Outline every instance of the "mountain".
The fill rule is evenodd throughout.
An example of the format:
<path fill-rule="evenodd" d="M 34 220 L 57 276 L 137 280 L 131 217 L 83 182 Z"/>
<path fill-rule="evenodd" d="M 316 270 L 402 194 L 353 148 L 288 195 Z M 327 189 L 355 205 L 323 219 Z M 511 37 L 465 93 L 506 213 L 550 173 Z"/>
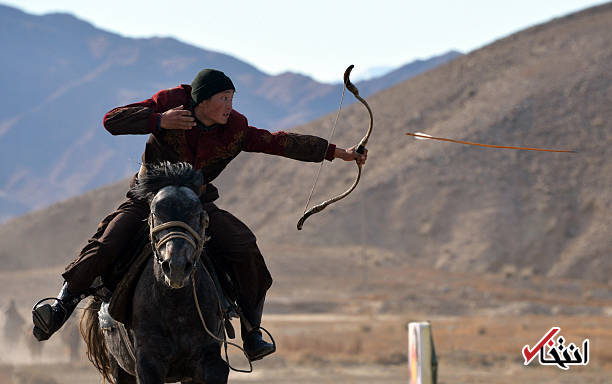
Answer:
<path fill-rule="evenodd" d="M 362 258 L 387 265 L 424 265 L 457 272 L 488 272 L 515 271 L 523 275 L 541 275 L 578 278 L 611 284 L 612 214 L 612 107 L 612 2 L 521 31 L 369 97 L 368 101 L 374 112 L 375 124 L 369 144 L 369 157 L 360 183 L 350 196 L 307 220 L 301 233 L 295 230 L 318 166 L 260 154 L 241 154 L 215 183 L 222 193 L 218 204 L 242 219 L 255 231 L 261 244 L 284 244 L 301 249 L 320 246 L 334 247 L 336 256 L 354 264 Z M 5 269 L 66 264 L 94 229 L 97 221 L 119 202 L 127 187 L 127 180 L 16 219 L 0 226 L 0 241 Z M 346 190 L 356 174 L 355 165 L 336 160 L 326 163 L 312 202 L 316 203 Z M 356 103 L 344 108 L 333 142 L 343 147 L 357 143 L 367 128 L 367 114 L 363 105 Z M 441 142 L 412 140 L 405 132 L 424 132 L 432 135 L 492 144 L 568 149 L 577 150 L 577 154 L 488 149 Z M 331 114 L 294 128 L 296 132 L 320 134 L 335 114 Z"/>
<path fill-rule="evenodd" d="M 351 76 L 353 82 L 369 80 L 375 78 L 383 76 L 394 70 L 396 68 L 389 66 L 379 66 L 375 67 L 367 68 L 360 70 L 354 70 Z"/>
<path fill-rule="evenodd" d="M 221 68 L 232 78 L 237 88 L 236 108 L 248 116 L 252 125 L 273 130 L 285 129 L 311 120 L 335 109 L 342 85 L 319 83 L 308 77 L 292 73 L 269 76 L 251 65 L 227 55 L 199 48 L 168 38 L 131 39 L 99 29 L 68 14 L 31 15 L 14 8 L 0 5 L 0 43 L 3 49 L 3 59 L 0 65 L 0 83 L 5 95 L 0 112 L 0 150 L 4 161 L 0 162 L 0 222 L 17 215 L 119 180 L 137 170 L 143 148 L 144 137 L 128 137 L 118 140 L 107 133 L 101 125 L 103 114 L 113 107 L 145 99 L 161 89 L 173 87 L 181 83 L 190 83 L 196 73 L 204 67 Z"/>
<path fill-rule="evenodd" d="M 357 84 L 361 93 L 365 95 L 370 95 L 387 88 L 446 63 L 462 55 L 459 51 L 452 50 L 440 55 L 424 60 L 417 60 L 386 73 L 385 75 L 372 79 L 363 81 Z"/>

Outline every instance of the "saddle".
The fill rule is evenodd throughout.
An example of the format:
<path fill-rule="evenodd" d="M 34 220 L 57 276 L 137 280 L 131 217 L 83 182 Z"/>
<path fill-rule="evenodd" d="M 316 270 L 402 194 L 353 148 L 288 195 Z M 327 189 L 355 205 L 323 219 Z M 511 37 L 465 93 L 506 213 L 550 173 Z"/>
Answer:
<path fill-rule="evenodd" d="M 136 286 L 148 260 L 154 257 L 148 233 L 149 229 L 148 225 L 143 225 L 128 248 L 126 255 L 98 284 L 95 288 L 95 296 L 99 297 L 107 304 L 101 320 L 110 323 L 114 320 L 129 326 L 132 310 L 132 301 Z M 227 267 L 209 258 L 205 246 L 199 259 L 199 264 L 197 268 L 204 268 L 209 272 L 217 292 L 223 312 L 225 326 L 227 334 L 230 339 L 235 338 L 235 332 L 231 323 L 231 318 L 239 317 L 241 311 L 236 302 L 236 291 Z"/>

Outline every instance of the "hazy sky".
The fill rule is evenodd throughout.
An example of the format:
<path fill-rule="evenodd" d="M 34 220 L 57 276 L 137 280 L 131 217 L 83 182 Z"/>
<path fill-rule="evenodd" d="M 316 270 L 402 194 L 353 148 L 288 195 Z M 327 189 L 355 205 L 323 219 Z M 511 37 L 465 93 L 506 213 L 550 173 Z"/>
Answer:
<path fill-rule="evenodd" d="M 133 37 L 169 36 L 206 49 L 227 53 L 249 63 L 270 74 L 292 71 L 309 75 L 320 81 L 339 82 L 346 65 L 355 64 L 355 72 L 378 66 L 398 66 L 419 58 L 425 58 L 454 49 L 467 52 L 522 29 L 605 1 L 581 0 L 418 0 L 368 0 L 306 0 L 298 2 L 289 0 L 235 0 L 231 1 L 183 0 L 178 1 L 86 0 L 0 0 L 2 4 L 15 6 L 29 13 L 68 12 L 103 29 Z"/>

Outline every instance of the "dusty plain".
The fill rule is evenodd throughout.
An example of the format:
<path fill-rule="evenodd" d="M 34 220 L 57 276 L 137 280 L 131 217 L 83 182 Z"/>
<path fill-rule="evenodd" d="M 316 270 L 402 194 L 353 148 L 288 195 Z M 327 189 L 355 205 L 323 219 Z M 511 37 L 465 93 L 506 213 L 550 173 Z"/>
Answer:
<path fill-rule="evenodd" d="M 411 321 L 431 320 L 439 363 L 439 383 L 612 383 L 612 293 L 607 285 L 576 280 L 535 276 L 526 271 L 509 270 L 502 274 L 476 274 L 442 271 L 417 263 L 404 263 L 402 255 L 360 246 L 339 248 L 276 247 L 263 245 L 275 281 L 269 296 L 263 323 L 279 343 L 277 354 L 255 364 L 252 374 L 232 373 L 229 382 L 272 383 L 408 383 L 406 324 Z M 32 337 L 26 333 L 16 346 L 2 343 L 0 358 L 0 384 L 100 383 L 100 378 L 81 348 L 77 360 L 71 361 L 62 333 L 45 343 L 40 356 L 31 356 L 26 341 Z M 526 344 L 534 345 L 552 325 L 561 327 L 561 333 L 567 340 L 579 344 L 587 337 L 591 343 L 589 364 L 564 371 L 554 366 L 539 366 L 536 361 L 524 367 L 520 349 Z M 59 283 L 59 268 L 0 273 L 0 283 L 4 288 L 4 298 L 16 298 L 22 316 L 28 319 L 29 307 L 35 299 L 52 293 Z M 229 350 L 233 366 L 246 368 L 239 352 Z"/>

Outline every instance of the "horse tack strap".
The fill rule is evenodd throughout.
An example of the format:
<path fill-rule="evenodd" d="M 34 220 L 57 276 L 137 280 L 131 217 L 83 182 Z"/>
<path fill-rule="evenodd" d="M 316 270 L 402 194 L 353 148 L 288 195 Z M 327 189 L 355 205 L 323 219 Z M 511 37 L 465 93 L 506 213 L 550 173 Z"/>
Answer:
<path fill-rule="evenodd" d="M 191 276 L 191 278 L 194 301 L 196 309 L 204 329 L 210 337 L 224 345 L 225 355 L 225 360 L 231 370 L 243 373 L 251 373 L 253 369 L 252 363 L 244 349 L 237 344 L 227 341 L 224 331 L 221 338 L 212 333 L 207 326 L 199 303 L 196 286 L 195 277 L 195 268 Z M 228 345 L 232 345 L 242 351 L 248 361 L 249 369 L 245 370 L 234 368 L 230 363 L 228 352 Z M 210 273 L 203 263 L 202 266 L 214 288 L 215 286 L 214 280 Z M 214 290 L 217 296 L 218 309 L 222 315 L 223 311 L 219 294 L 215 288 Z"/>
<path fill-rule="evenodd" d="M 198 242 L 202 241 L 200 234 L 196 232 L 192 227 L 187 224 L 181 221 L 171 221 L 159 225 L 151 229 L 151 233 L 155 233 L 162 230 L 173 227 L 179 227 L 187 230 Z"/>
<path fill-rule="evenodd" d="M 137 361 L 133 343 L 129 337 L 126 327 L 122 323 L 118 323 L 118 329 L 120 336 L 120 337 L 123 341 L 128 353 L 133 360 L 136 365 Z"/>
<path fill-rule="evenodd" d="M 166 242 L 175 238 L 181 238 L 187 241 L 194 249 L 198 249 L 198 247 L 191 237 L 186 234 L 182 232 L 178 232 L 174 231 L 176 232 L 171 232 L 166 235 L 159 240 L 155 245 L 157 249 L 161 248 Z"/>
<path fill-rule="evenodd" d="M 202 236 L 187 224 L 181 221 L 170 221 L 151 228 L 150 232 L 151 238 L 157 232 L 170 228 L 174 228 L 178 227 L 187 230 L 195 240 L 195 242 L 188 236 L 182 232 L 174 231 L 167 234 L 161 239 L 156 243 L 152 241 L 155 245 L 155 248 L 158 249 L 164 244 L 168 241 L 174 238 L 181 238 L 185 240 L 196 250 L 200 250 L 203 244 Z"/>

